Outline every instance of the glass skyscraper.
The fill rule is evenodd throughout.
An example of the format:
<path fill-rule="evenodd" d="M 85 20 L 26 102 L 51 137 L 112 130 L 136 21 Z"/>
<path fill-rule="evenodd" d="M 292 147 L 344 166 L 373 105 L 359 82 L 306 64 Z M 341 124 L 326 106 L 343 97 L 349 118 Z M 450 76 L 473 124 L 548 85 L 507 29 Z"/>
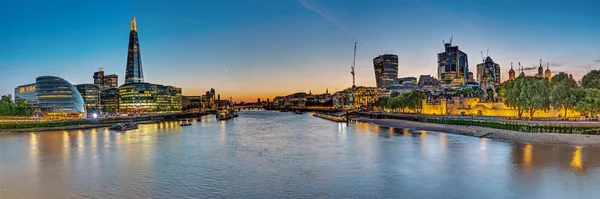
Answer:
<path fill-rule="evenodd" d="M 398 56 L 393 54 L 385 54 L 377 57 L 373 59 L 374 68 L 375 72 L 376 84 L 378 88 L 385 88 L 393 85 L 393 80 L 398 77 Z"/>
<path fill-rule="evenodd" d="M 128 49 L 127 62 L 125 81 L 125 84 L 136 83 L 144 82 L 143 73 L 140 50 L 135 17 L 132 18 L 131 24 Z"/>
<path fill-rule="evenodd" d="M 453 84 L 463 85 L 472 80 L 472 74 L 468 68 L 468 58 L 467 54 L 459 50 L 458 46 L 454 46 L 450 43 L 444 43 L 445 51 L 441 53 L 438 53 L 438 75 L 441 82 L 446 85 Z"/>

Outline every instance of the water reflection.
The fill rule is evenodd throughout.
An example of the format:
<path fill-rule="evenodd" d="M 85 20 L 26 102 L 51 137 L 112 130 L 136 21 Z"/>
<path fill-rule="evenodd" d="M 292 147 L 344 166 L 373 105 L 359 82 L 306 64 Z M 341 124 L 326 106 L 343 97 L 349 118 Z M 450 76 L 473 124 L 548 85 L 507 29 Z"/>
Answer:
<path fill-rule="evenodd" d="M 0 153 L 1 184 L 0 194 L 9 198 L 147 198 L 151 197 L 162 198 L 356 198 L 549 198 L 583 198 L 600 194 L 597 186 L 600 180 L 600 147 L 545 145 L 507 142 L 435 132 L 419 131 L 400 128 L 381 127 L 366 123 L 340 124 L 305 115 L 294 115 L 276 112 L 251 112 L 229 121 L 217 121 L 212 117 L 202 117 L 187 127 L 180 127 L 181 120 L 139 125 L 139 129 L 125 132 L 110 131 L 106 128 L 10 135 L 0 135 L 0 150 L 7 153 Z"/>

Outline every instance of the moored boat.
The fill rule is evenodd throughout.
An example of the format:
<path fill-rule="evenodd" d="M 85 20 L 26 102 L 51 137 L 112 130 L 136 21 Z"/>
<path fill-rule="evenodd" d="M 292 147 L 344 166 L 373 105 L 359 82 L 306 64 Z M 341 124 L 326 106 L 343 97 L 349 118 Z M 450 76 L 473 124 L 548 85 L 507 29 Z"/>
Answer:
<path fill-rule="evenodd" d="M 124 131 L 129 130 L 138 129 L 138 124 L 133 122 L 130 122 L 126 123 L 118 123 L 111 127 L 108 128 L 111 130 Z"/>
<path fill-rule="evenodd" d="M 225 120 L 232 119 L 234 117 L 229 110 L 222 110 L 217 113 L 216 118 L 218 120 Z"/>

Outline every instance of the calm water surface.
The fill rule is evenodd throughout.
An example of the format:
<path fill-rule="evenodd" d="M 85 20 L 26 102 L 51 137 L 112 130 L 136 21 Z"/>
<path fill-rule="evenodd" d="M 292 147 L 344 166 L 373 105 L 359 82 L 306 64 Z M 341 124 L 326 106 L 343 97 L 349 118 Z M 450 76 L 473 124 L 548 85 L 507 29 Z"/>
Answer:
<path fill-rule="evenodd" d="M 411 132 L 407 130 L 386 128 L 364 123 L 345 125 L 320 119 L 307 114 L 297 116 L 290 113 L 250 111 L 240 113 L 240 117 L 229 121 L 215 121 L 214 116 L 204 117 L 187 127 L 180 127 L 178 122 L 142 125 L 140 129 L 121 133 L 100 129 L 0 135 L 0 198 L 276 198 L 596 198 L 600 196 L 600 148 L 522 144 L 433 132 Z"/>

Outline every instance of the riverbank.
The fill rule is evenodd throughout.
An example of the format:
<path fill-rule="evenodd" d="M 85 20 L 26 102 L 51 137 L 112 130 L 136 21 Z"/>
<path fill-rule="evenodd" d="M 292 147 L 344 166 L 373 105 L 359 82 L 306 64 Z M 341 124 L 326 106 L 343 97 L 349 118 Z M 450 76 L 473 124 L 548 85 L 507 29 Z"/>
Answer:
<path fill-rule="evenodd" d="M 420 122 L 392 119 L 372 119 L 361 117 L 353 119 L 356 121 L 370 123 L 384 127 L 405 128 L 415 130 L 419 130 L 434 131 L 455 134 L 484 138 L 530 143 L 567 145 L 590 146 L 600 146 L 600 136 L 596 135 L 570 134 L 548 133 L 526 133 L 518 131 L 507 130 L 475 126 L 468 126 Z"/>
<path fill-rule="evenodd" d="M 328 120 L 336 122 L 345 122 L 347 121 L 345 117 L 335 116 L 327 115 L 318 113 L 314 113 L 313 116 Z"/>
<path fill-rule="evenodd" d="M 87 129 L 98 128 L 104 128 L 109 127 L 117 123 L 129 122 L 133 121 L 139 124 L 146 124 L 157 123 L 166 121 L 170 121 L 193 118 L 200 117 L 211 113 L 205 112 L 195 113 L 192 114 L 188 113 L 165 115 L 157 115 L 136 117 L 132 117 L 114 118 L 101 120 L 85 120 L 71 121 L 53 122 L 29 123 L 35 127 L 13 128 L 0 128 L 0 134 L 9 133 L 24 133 L 31 132 L 50 131 L 73 130 Z M 28 126 L 26 122 L 23 126 Z"/>

